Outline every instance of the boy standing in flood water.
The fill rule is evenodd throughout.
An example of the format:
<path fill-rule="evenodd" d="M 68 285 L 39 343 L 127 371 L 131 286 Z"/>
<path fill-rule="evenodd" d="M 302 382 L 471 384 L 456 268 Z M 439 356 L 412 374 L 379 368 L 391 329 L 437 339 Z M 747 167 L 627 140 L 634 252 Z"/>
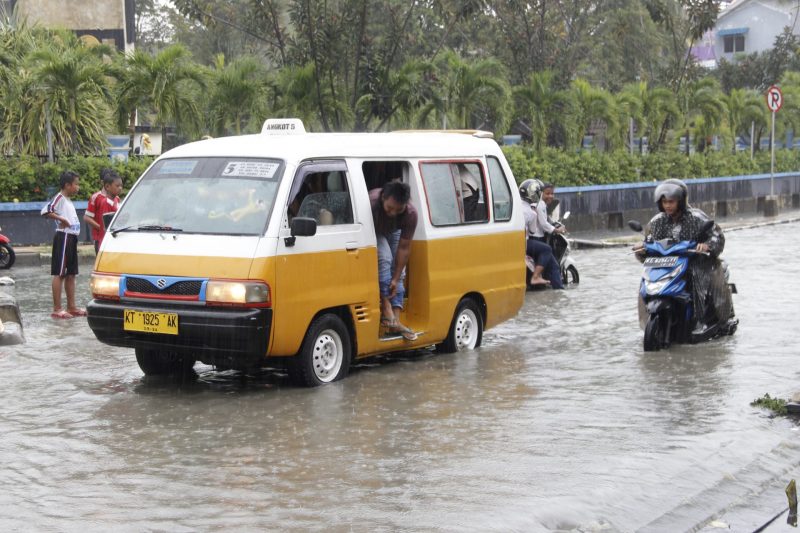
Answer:
<path fill-rule="evenodd" d="M 42 208 L 41 215 L 56 221 L 56 229 L 53 241 L 51 263 L 53 306 L 52 318 L 59 319 L 67 319 L 76 316 L 86 316 L 86 311 L 76 306 L 75 299 L 75 277 L 78 273 L 78 264 L 77 243 L 80 230 L 80 221 L 71 199 L 79 190 L 79 174 L 68 170 L 61 173 L 60 178 L 60 192 L 56 194 L 50 202 Z M 67 309 L 63 310 L 61 304 L 61 296 L 62 286 L 67 296 Z"/>
<path fill-rule="evenodd" d="M 100 172 L 101 177 L 102 189 L 92 195 L 83 218 L 86 223 L 90 226 L 94 244 L 95 252 L 97 253 L 104 237 L 106 232 L 103 217 L 104 213 L 115 212 L 118 210 L 120 201 L 119 195 L 123 187 L 123 182 L 121 177 L 112 169 L 106 168 Z"/>

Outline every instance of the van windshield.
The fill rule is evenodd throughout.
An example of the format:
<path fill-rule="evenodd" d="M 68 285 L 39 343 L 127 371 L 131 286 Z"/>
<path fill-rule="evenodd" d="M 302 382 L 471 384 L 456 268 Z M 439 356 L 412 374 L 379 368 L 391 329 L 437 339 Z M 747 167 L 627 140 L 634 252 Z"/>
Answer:
<path fill-rule="evenodd" d="M 118 231 L 172 230 L 187 233 L 251 235 L 261 235 L 266 227 L 283 170 L 283 163 L 279 160 L 248 158 L 209 158 L 166 159 L 156 162 L 141 179 L 126 198 L 110 230 Z"/>

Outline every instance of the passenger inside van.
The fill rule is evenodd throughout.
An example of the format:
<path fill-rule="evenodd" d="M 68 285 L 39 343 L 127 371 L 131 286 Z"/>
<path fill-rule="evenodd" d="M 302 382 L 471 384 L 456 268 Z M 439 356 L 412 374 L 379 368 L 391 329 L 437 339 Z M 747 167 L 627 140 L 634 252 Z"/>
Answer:
<path fill-rule="evenodd" d="M 350 224 L 354 221 L 350 197 L 346 184 L 346 177 L 339 171 L 332 172 L 318 172 L 308 174 L 290 204 L 288 210 L 289 221 L 296 216 L 316 219 L 317 225 Z"/>
<path fill-rule="evenodd" d="M 475 174 L 469 169 L 467 164 L 458 164 L 458 169 L 461 193 L 464 212 L 464 219 L 466 222 L 487 220 L 486 205 L 481 200 L 481 189 L 480 176 Z M 476 165 L 468 165 L 475 167 L 476 172 L 479 172 Z"/>

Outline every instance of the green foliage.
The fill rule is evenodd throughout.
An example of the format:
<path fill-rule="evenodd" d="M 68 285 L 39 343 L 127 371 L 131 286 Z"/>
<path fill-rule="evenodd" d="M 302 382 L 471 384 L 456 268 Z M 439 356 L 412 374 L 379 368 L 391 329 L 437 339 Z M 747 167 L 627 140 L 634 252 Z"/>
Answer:
<path fill-rule="evenodd" d="M 777 415 L 786 415 L 788 412 L 786 406 L 786 400 L 772 397 L 767 393 L 766 394 L 750 403 L 751 406 L 763 408 L 770 410 Z"/>
<path fill-rule="evenodd" d="M 152 157 L 131 158 L 127 163 L 118 161 L 112 162 L 106 157 L 63 157 L 56 163 L 41 162 L 38 158 L 27 156 L 20 156 L 0 159 L 0 202 L 22 202 L 46 200 L 59 189 L 59 177 L 61 172 L 68 169 L 77 172 L 81 178 L 79 194 L 74 199 L 81 200 L 88 199 L 92 193 L 100 189 L 100 171 L 104 168 L 113 168 L 123 179 L 124 187 L 128 190 L 152 162 Z"/>
<path fill-rule="evenodd" d="M 655 181 L 671 178 L 696 178 L 747 175 L 770 173 L 770 153 L 758 151 L 752 160 L 747 151 L 734 154 L 718 151 L 710 151 L 688 155 L 675 151 L 663 151 L 643 156 L 620 150 L 613 152 L 568 152 L 551 148 L 538 152 L 532 146 L 511 146 L 502 148 L 518 183 L 525 179 L 535 177 L 560 186 L 580 186 Z M 790 172 L 800 170 L 800 151 L 776 149 L 775 172 Z"/>

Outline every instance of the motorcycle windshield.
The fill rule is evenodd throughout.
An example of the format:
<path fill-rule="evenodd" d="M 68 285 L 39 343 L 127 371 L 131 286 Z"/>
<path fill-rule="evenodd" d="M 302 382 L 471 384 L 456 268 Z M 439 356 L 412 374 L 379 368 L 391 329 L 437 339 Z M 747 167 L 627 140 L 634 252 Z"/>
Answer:
<path fill-rule="evenodd" d="M 690 250 L 696 247 L 696 241 L 675 241 L 671 239 L 664 239 L 654 242 L 646 243 L 645 247 L 648 255 L 684 255 Z"/>
<path fill-rule="evenodd" d="M 262 235 L 272 209 L 283 169 L 283 162 L 278 160 L 234 157 L 168 159 L 157 161 L 137 183 L 123 203 L 110 231 L 147 231 L 155 229 L 185 233 L 235 235 Z"/>

